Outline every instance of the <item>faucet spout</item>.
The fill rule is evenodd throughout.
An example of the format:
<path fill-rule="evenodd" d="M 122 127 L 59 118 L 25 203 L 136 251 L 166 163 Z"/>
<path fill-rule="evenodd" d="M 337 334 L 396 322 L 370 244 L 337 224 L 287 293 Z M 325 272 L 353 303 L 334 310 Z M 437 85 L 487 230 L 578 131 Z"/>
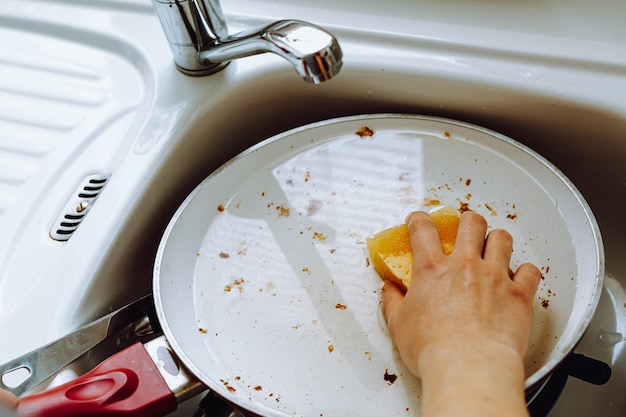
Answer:
<path fill-rule="evenodd" d="M 221 70 L 232 60 L 267 52 L 274 53 L 284 58 L 292 64 L 298 74 L 305 80 L 316 84 L 329 80 L 339 72 L 342 66 L 342 51 L 336 38 L 330 33 L 318 26 L 298 20 L 282 20 L 271 23 L 233 35 L 228 35 L 225 21 L 218 0 L 152 0 L 173 53 L 175 62 L 179 70 L 188 75 L 207 75 Z"/>
<path fill-rule="evenodd" d="M 317 84 L 330 79 L 340 71 L 342 64 L 342 51 L 335 37 L 323 29 L 310 23 L 294 20 L 282 20 L 220 39 L 216 44 L 205 50 L 199 52 L 199 62 L 206 64 L 219 64 L 244 57 L 267 52 L 274 53 L 284 58 L 293 65 L 297 73 L 305 80 Z"/>

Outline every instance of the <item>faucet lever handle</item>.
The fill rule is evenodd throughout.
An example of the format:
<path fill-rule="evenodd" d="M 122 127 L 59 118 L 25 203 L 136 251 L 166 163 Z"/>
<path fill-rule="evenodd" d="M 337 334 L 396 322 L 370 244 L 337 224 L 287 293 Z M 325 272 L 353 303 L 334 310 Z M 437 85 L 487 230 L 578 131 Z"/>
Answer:
<path fill-rule="evenodd" d="M 336 38 L 324 29 L 306 22 L 295 20 L 283 20 L 271 23 L 233 35 L 229 36 L 226 23 L 218 0 L 153 0 L 153 4 L 163 27 L 177 66 L 180 71 L 189 75 L 207 75 L 221 70 L 232 60 L 252 55 L 268 52 L 275 53 L 289 61 L 305 80 L 316 84 L 328 80 L 340 71 L 342 64 L 342 51 Z"/>

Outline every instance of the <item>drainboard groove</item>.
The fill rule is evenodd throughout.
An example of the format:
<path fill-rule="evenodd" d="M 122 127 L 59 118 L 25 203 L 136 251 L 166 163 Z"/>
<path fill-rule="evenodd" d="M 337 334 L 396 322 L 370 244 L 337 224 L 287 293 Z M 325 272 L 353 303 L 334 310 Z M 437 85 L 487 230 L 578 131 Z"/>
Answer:
<path fill-rule="evenodd" d="M 50 229 L 49 234 L 52 239 L 59 241 L 67 241 L 78 228 L 92 206 L 104 188 L 110 176 L 111 175 L 91 175 L 84 178 L 81 183 L 64 206 L 61 212 Z"/>

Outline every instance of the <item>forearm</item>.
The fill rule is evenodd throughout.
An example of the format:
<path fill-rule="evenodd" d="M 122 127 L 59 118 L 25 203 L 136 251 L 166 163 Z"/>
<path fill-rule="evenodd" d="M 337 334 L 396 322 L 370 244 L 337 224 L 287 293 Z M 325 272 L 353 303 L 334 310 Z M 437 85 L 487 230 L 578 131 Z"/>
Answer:
<path fill-rule="evenodd" d="M 460 352 L 455 347 L 455 353 L 439 351 L 424 352 L 420 361 L 423 385 L 422 412 L 423 417 L 502 417 L 528 417 L 528 412 L 526 406 L 524 392 L 524 365 L 517 353 L 505 347 L 496 349 L 489 348 L 482 351 Z"/>

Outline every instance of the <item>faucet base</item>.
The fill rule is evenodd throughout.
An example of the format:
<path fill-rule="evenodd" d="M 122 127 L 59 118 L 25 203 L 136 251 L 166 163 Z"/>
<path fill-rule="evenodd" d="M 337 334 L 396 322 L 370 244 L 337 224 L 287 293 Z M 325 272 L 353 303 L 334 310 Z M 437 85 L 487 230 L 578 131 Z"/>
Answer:
<path fill-rule="evenodd" d="M 228 61 L 223 63 L 215 64 L 209 67 L 204 67 L 201 69 L 192 69 L 184 68 L 176 63 L 176 68 L 182 73 L 189 76 L 199 77 L 214 74 L 224 69 L 232 61 Z"/>

